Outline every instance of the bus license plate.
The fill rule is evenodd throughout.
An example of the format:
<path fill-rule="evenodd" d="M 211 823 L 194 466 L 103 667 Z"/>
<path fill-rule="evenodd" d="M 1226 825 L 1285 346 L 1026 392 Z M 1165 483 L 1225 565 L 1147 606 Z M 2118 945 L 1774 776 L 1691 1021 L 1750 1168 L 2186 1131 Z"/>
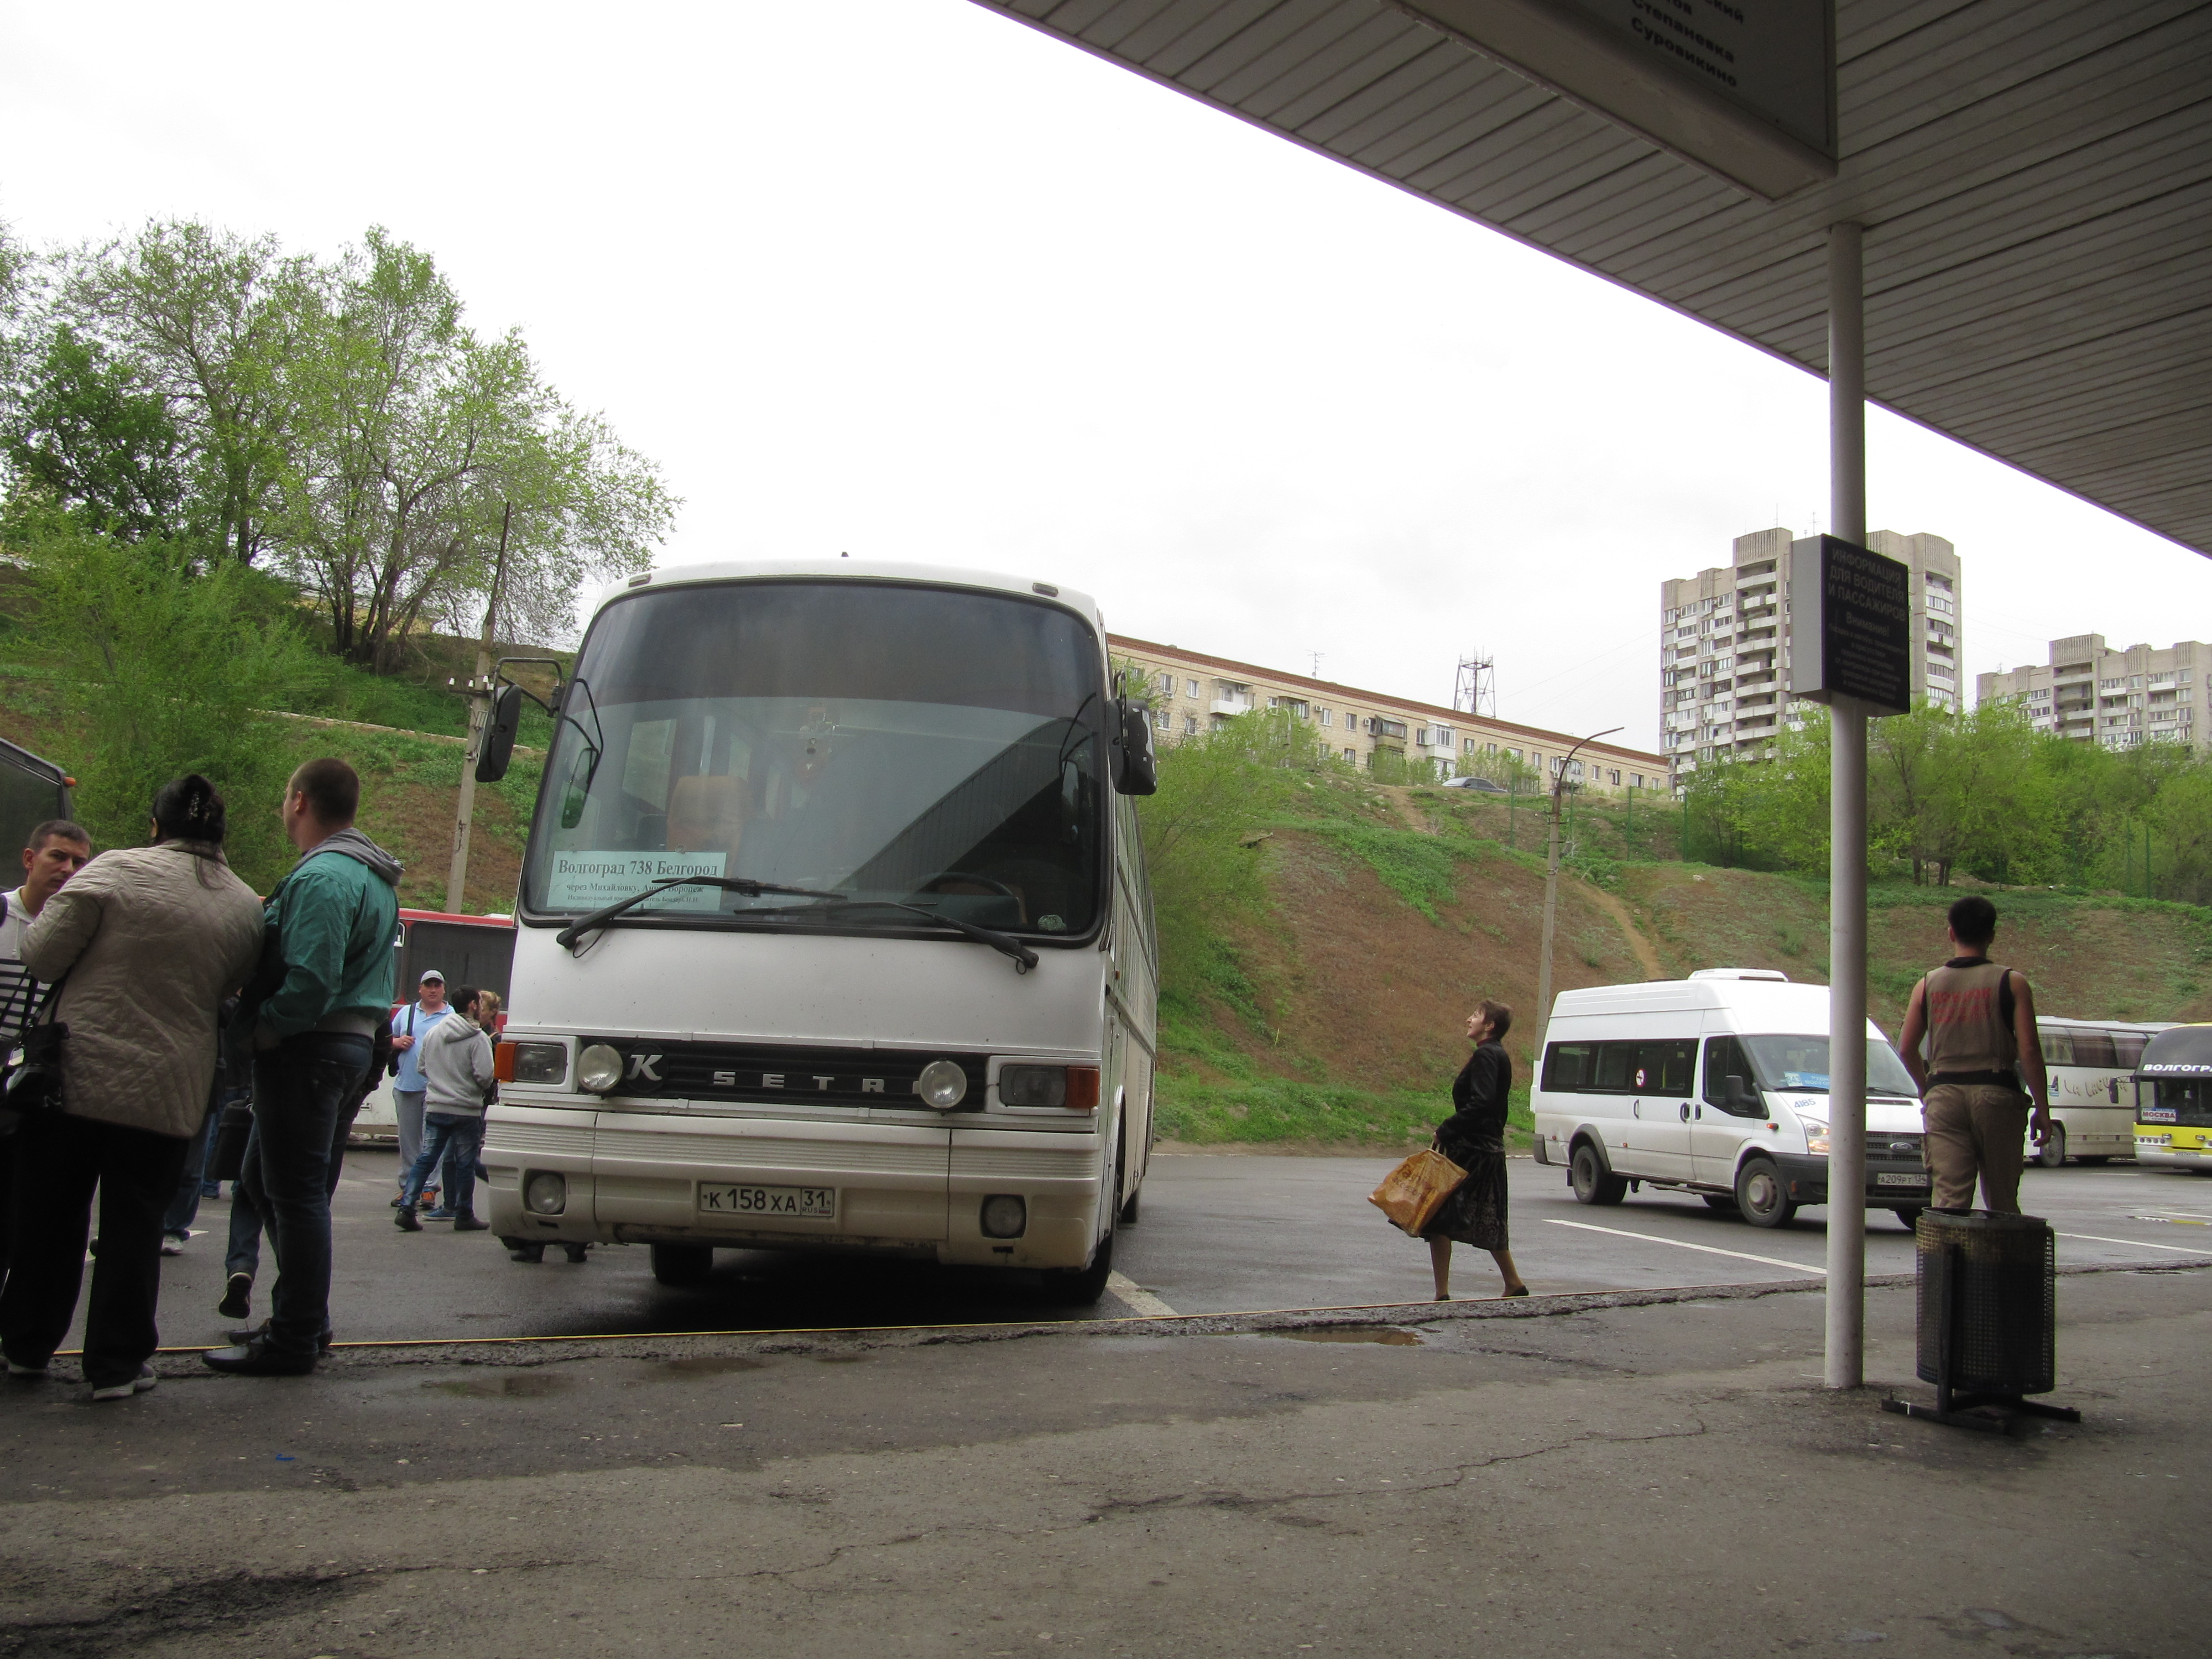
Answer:
<path fill-rule="evenodd" d="M 1883 1187 L 1926 1187 L 1929 1183 L 1929 1176 L 1923 1173 L 1894 1173 L 1882 1172 L 1876 1175 L 1876 1185 Z"/>
<path fill-rule="evenodd" d="M 750 1185 L 700 1185 L 696 1206 L 701 1213 L 753 1218 L 834 1221 L 836 1218 L 837 1189 L 831 1188 L 808 1188 Z"/>

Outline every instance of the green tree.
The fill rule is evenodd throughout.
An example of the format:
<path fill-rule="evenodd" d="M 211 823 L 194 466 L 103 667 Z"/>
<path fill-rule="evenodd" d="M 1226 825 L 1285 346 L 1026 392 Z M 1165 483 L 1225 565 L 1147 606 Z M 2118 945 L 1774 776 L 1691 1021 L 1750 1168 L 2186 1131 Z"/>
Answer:
<path fill-rule="evenodd" d="M 88 529 L 131 541 L 183 539 L 187 536 L 188 453 L 165 398 L 149 390 L 99 343 L 81 338 L 67 324 L 54 327 L 42 355 L 0 421 L 0 450 L 14 476 L 13 491 L 27 493 L 68 512 Z"/>
<path fill-rule="evenodd" d="M 154 790 L 182 772 L 200 771 L 216 782 L 230 807 L 230 861 L 249 884 L 264 891 L 290 864 L 276 814 L 293 750 L 285 723 L 263 712 L 280 696 L 297 695 L 327 672 L 326 660 L 300 632 L 288 592 L 264 577 L 228 561 L 201 575 L 157 544 L 127 544 L 65 525 L 15 549 L 27 558 L 36 610 L 20 637 L 51 672 L 82 738 L 72 763 L 80 781 L 76 808 L 101 847 L 144 842 Z"/>
<path fill-rule="evenodd" d="M 483 342 L 463 325 L 461 301 L 428 255 L 374 229 L 330 270 L 285 374 L 288 404 L 298 412 L 297 437 L 278 472 L 279 509 L 269 527 L 279 562 L 329 617 L 335 649 L 356 662 L 385 666 L 411 631 L 428 621 L 466 632 L 490 588 L 502 511 L 512 505 L 513 526 L 501 592 L 502 618 L 511 635 L 543 637 L 565 626 L 585 579 L 638 569 L 669 526 L 674 505 L 652 465 L 621 445 L 601 419 L 572 410 L 544 384 L 518 333 Z"/>

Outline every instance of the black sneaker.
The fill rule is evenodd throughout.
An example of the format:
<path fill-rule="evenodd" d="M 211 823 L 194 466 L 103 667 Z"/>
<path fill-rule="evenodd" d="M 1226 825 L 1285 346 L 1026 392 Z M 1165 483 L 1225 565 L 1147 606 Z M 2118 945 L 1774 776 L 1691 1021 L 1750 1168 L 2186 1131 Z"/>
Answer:
<path fill-rule="evenodd" d="M 231 1331 L 225 1334 L 227 1341 L 235 1346 L 244 1346 L 258 1340 L 265 1341 L 269 1330 L 269 1322 L 265 1321 L 261 1325 L 249 1329 Z M 334 1340 L 333 1334 L 327 1328 L 318 1338 L 319 1354 L 326 1355 L 331 1352 Z"/>
<path fill-rule="evenodd" d="M 216 1310 L 225 1319 L 241 1320 L 250 1316 L 250 1295 L 253 1282 L 252 1275 L 241 1272 L 228 1275 L 224 1296 Z"/>
<path fill-rule="evenodd" d="M 411 1232 L 420 1232 L 422 1229 L 422 1223 L 414 1210 L 402 1206 L 394 1212 L 394 1225 L 400 1230 Z"/>
<path fill-rule="evenodd" d="M 456 1215 L 452 1230 L 455 1233 L 478 1231 L 489 1231 L 489 1224 L 469 1214 Z"/>

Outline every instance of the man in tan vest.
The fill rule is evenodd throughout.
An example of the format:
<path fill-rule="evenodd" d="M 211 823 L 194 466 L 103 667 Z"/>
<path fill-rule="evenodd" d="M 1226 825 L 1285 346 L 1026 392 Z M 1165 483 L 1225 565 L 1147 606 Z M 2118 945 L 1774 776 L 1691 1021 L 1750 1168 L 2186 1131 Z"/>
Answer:
<path fill-rule="evenodd" d="M 1984 896 L 1970 896 L 1954 902 L 1948 915 L 1954 957 L 1924 976 L 1911 993 L 1899 1044 L 1904 1063 L 1923 1091 L 1926 1161 L 1932 1176 L 1931 1210 L 1960 1212 L 1972 1209 L 1978 1175 L 1986 1210 L 2015 1214 L 2027 1130 L 2039 1148 L 2050 1133 L 2048 1082 L 2038 1036 L 2032 990 L 2024 975 L 1987 958 L 1996 926 L 1996 907 Z"/>

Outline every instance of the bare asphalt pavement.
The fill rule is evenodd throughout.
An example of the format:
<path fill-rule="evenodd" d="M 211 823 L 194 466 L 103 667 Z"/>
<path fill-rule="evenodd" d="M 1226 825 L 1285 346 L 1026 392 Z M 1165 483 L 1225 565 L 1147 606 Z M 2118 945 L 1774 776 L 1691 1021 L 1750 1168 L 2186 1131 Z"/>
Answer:
<path fill-rule="evenodd" d="M 357 1159 L 340 1238 L 340 1337 L 536 1334 L 541 1342 L 343 1349 L 310 1379 L 221 1379 L 177 1353 L 153 1393 L 94 1407 L 63 1377 L 0 1393 L 0 1656 L 708 1653 L 976 1655 L 1575 1654 L 2202 1655 L 2212 1593 L 2202 1561 L 2212 1401 L 2212 1184 L 2126 1168 L 2034 1173 L 2027 1200 L 2065 1236 L 2060 1285 L 2060 1393 L 2086 1419 L 2010 1439 L 1881 1414 L 1884 1386 L 1914 1392 L 1909 1287 L 1869 1291 L 1869 1389 L 1840 1396 L 1820 1388 L 1821 1213 L 1766 1233 L 1674 1199 L 1580 1209 L 1550 1170 L 1516 1164 L 1516 1249 L 1539 1297 L 1334 1316 L 1224 1316 L 1248 1310 L 1405 1300 L 1425 1291 L 1424 1263 L 1364 1202 L 1385 1161 L 1190 1156 L 1162 1159 L 1123 1248 L 1121 1307 L 1217 1316 L 1162 1322 L 1029 1324 L 1048 1312 L 1016 1288 L 903 1269 L 872 1287 L 858 1269 L 726 1256 L 712 1286 L 690 1293 L 653 1288 L 637 1250 L 523 1267 L 481 1236 L 398 1235 L 384 1205 L 389 1158 Z M 167 1266 L 167 1340 L 208 1340 L 221 1269 L 209 1237 Z M 621 1335 L 773 1325 L 874 1327 L 818 1335 Z M 1875 1218 L 1870 1271 L 1906 1267 L 1907 1236 Z M 1487 1294 L 1492 1276 L 1465 1259 L 1462 1290 Z"/>

